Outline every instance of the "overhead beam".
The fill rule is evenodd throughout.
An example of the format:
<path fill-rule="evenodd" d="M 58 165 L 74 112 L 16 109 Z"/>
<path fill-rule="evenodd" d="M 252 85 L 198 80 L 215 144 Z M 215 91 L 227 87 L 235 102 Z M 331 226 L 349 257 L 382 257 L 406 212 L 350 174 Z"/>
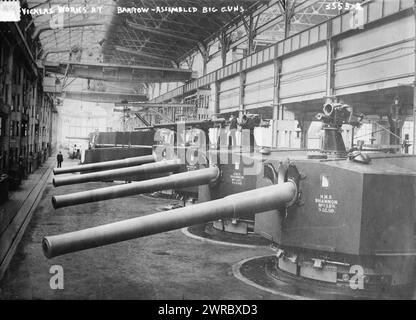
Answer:
<path fill-rule="evenodd" d="M 149 41 L 146 43 L 153 45 L 169 47 L 181 49 L 185 48 L 183 47 L 185 46 L 171 43 L 163 42 Z M 122 42 L 129 43 L 137 44 L 141 45 L 143 42 L 143 41 L 135 39 L 122 39 Z M 193 47 L 192 46 L 192 44 L 188 44 L 189 48 Z"/>
<path fill-rule="evenodd" d="M 118 102 L 125 99 L 129 100 L 140 101 L 147 101 L 147 95 L 130 94 L 113 92 L 107 92 L 85 91 L 64 91 L 62 98 L 74 100 L 79 100 L 85 102 L 111 103 Z"/>
<path fill-rule="evenodd" d="M 94 22 L 87 22 L 75 23 L 63 24 L 65 25 L 58 27 L 60 28 L 54 28 L 49 24 L 48 24 L 44 26 L 37 27 L 35 31 L 32 36 L 33 41 L 34 40 L 38 38 L 42 32 L 50 30 L 58 30 L 64 28 L 64 29 L 69 28 L 83 27 L 92 26 L 100 26 L 105 24 L 105 22 L 101 21 L 96 21 Z"/>
<path fill-rule="evenodd" d="M 111 45 L 114 46 L 119 46 L 124 48 L 128 50 L 132 50 L 144 53 L 150 55 L 158 56 L 162 58 L 166 58 L 172 61 L 177 61 L 172 57 L 176 57 L 179 53 L 184 51 L 184 47 L 175 46 L 177 47 L 168 45 L 168 41 L 164 44 L 158 43 L 160 44 L 155 45 L 152 43 L 148 42 L 145 44 L 140 42 L 126 41 L 126 39 L 122 39 L 121 43 L 117 42 Z"/>
<path fill-rule="evenodd" d="M 132 82 L 136 83 L 151 82 L 181 82 L 189 80 L 192 78 L 193 74 L 192 70 L 188 69 L 144 66 L 115 64 L 90 62 L 86 63 L 73 61 L 43 61 L 42 64 L 46 72 L 58 74 L 65 74 L 69 77 L 116 82 Z"/>
<path fill-rule="evenodd" d="M 120 52 L 128 53 L 134 55 L 160 60 L 173 62 L 175 65 L 176 63 L 173 59 L 166 56 L 155 54 L 146 53 L 141 51 L 137 51 L 129 48 L 127 48 L 120 46 L 115 46 L 115 49 Z"/>
<path fill-rule="evenodd" d="M 182 36 L 173 34 L 162 29 L 157 28 L 147 27 L 143 25 L 135 23 L 132 22 L 127 20 L 127 22 L 128 26 L 136 30 L 144 32 L 147 32 L 167 37 L 174 38 L 187 42 L 199 43 L 199 40 L 189 37 Z"/>
<path fill-rule="evenodd" d="M 149 127 L 151 124 L 143 117 L 138 113 L 135 113 L 136 117 L 141 120 L 143 124 L 147 127 Z"/>
<path fill-rule="evenodd" d="M 41 59 L 42 60 L 46 59 L 49 54 L 58 53 L 62 53 L 71 51 L 71 49 L 70 47 L 66 47 L 64 48 L 59 48 L 47 50 L 42 56 Z"/>
<path fill-rule="evenodd" d="M 121 103 L 119 102 L 115 103 L 115 107 L 123 107 L 127 105 L 131 108 L 178 108 L 195 107 L 195 105 L 194 104 L 174 103 L 160 103 L 142 102 L 136 101 L 134 102 L 128 102 L 127 104 Z M 135 112 L 138 110 L 134 111 Z"/>
<path fill-rule="evenodd" d="M 172 25 L 177 25 L 183 27 L 191 27 L 200 30 L 209 35 L 216 31 L 218 29 L 216 28 L 210 28 L 207 26 L 201 25 L 195 22 L 191 23 L 186 23 L 178 21 L 170 20 L 168 19 L 164 22 L 167 22 L 169 25 L 174 24 Z M 154 21 L 154 19 L 142 17 L 141 15 L 140 20 L 145 21 L 143 22 L 150 21 L 152 24 Z M 202 15 L 197 15 L 198 17 L 202 17 Z"/>

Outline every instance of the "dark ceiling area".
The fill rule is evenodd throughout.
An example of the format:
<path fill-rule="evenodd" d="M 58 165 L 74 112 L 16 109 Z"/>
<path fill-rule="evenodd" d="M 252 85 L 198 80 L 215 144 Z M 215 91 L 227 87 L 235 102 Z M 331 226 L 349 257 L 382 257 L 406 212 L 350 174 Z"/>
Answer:
<path fill-rule="evenodd" d="M 149 8 L 147 13 L 136 13 L 127 12 L 114 14 L 109 28 L 103 48 L 104 61 L 121 62 L 129 64 L 142 64 L 158 66 L 175 66 L 183 56 L 192 49 L 199 48 L 203 50 L 203 41 L 207 39 L 234 20 L 250 12 L 266 1 L 251 1 L 217 0 L 156 0 L 136 1 L 122 0 L 117 2 L 117 7 L 126 8 Z M 197 12 L 159 12 L 167 7 L 188 10 L 195 7 Z M 204 8 L 216 8 L 218 12 L 203 13 Z M 220 12 L 222 7 L 228 7 L 232 12 Z M 240 12 L 242 7 L 245 12 Z M 239 10 L 234 11 L 238 6 Z"/>

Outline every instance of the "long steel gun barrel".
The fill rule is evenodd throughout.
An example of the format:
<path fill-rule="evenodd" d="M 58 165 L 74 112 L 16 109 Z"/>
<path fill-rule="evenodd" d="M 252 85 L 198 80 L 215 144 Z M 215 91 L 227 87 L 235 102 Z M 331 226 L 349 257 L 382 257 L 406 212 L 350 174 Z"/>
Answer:
<path fill-rule="evenodd" d="M 124 168 L 101 171 L 88 173 L 79 175 L 60 176 L 53 178 L 53 184 L 55 187 L 73 184 L 83 183 L 87 182 L 96 181 L 101 181 L 105 179 L 127 178 L 133 176 L 143 176 L 148 174 L 170 172 L 174 172 L 180 169 L 182 165 L 180 159 L 170 160 L 162 161 Z"/>
<path fill-rule="evenodd" d="M 81 165 L 68 167 L 59 168 L 55 168 L 53 171 L 55 175 L 67 173 L 83 172 L 88 171 L 93 171 L 106 170 L 118 168 L 134 166 L 143 164 L 147 163 L 156 162 L 156 155 L 146 155 L 148 156 L 133 157 L 120 160 L 105 161 L 101 162 Z"/>
<path fill-rule="evenodd" d="M 165 177 L 153 179 L 127 184 L 108 187 L 92 190 L 63 195 L 53 196 L 52 199 L 52 203 L 55 209 L 68 206 L 111 199 L 134 195 L 157 191 L 202 185 L 214 182 L 220 177 L 220 170 L 216 167 L 210 167 L 212 168 L 207 168 L 175 174 Z"/>
<path fill-rule="evenodd" d="M 50 258 L 68 253 L 106 245 L 137 238 L 173 230 L 192 225 L 213 221 L 218 219 L 231 218 L 239 214 L 253 214 L 279 208 L 295 201 L 298 193 L 296 182 L 289 181 L 283 183 L 231 195 L 224 198 L 190 206 L 131 219 L 64 234 L 44 237 L 42 241 L 42 245 L 43 251 L 46 257 Z"/>

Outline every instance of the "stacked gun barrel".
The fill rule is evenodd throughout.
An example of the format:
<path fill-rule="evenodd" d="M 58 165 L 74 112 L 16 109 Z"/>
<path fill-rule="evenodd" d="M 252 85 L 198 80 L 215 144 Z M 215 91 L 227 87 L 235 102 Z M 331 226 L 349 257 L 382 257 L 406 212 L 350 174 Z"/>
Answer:
<path fill-rule="evenodd" d="M 275 209 L 294 201 L 297 195 L 297 188 L 296 183 L 289 181 L 282 184 L 256 189 L 230 195 L 223 198 L 165 212 L 151 214 L 146 216 L 122 221 L 92 228 L 54 236 L 48 236 L 43 239 L 42 245 L 45 255 L 49 258 L 63 254 L 132 239 L 220 219 L 236 217 L 236 214 L 253 213 Z M 58 186 L 110 179 L 128 179 L 130 175 L 148 174 L 165 172 L 167 176 L 152 179 L 68 194 L 53 196 L 52 203 L 55 209 L 87 203 L 177 188 L 206 185 L 213 185 L 221 180 L 221 171 L 218 166 L 214 166 L 191 171 L 184 171 L 184 164 L 178 159 L 156 161 L 156 156 L 145 156 L 133 158 L 64 168 L 55 171 L 54 185 Z M 77 172 L 88 172 L 83 174 L 73 174 Z M 68 172 L 71 175 L 61 175 Z"/>

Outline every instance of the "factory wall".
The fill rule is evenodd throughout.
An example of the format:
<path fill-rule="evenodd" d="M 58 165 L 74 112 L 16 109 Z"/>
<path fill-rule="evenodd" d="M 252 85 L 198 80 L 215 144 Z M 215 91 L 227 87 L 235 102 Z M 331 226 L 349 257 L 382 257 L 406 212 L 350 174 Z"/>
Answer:
<path fill-rule="evenodd" d="M 17 189 L 21 183 L 50 157 L 56 146 L 56 123 L 57 115 L 53 98 L 50 94 L 44 91 L 43 84 L 43 71 L 37 67 L 35 60 L 36 52 L 40 52 L 40 43 L 33 40 L 27 27 L 30 22 L 28 17 L 22 17 L 20 23 L 1 23 L 0 34 L 0 205 L 9 200 L 9 191 Z M 22 227 L 29 211 L 22 211 L 12 208 L 16 205 L 9 201 L 0 213 L 0 266 L 5 261 L 16 238 Z"/>
<path fill-rule="evenodd" d="M 12 179 L 17 181 L 21 178 L 25 178 L 28 173 L 32 172 L 48 158 L 54 146 L 52 140 L 52 129 L 53 113 L 55 109 L 52 97 L 47 93 L 43 92 L 42 83 L 42 75 L 31 67 L 31 63 L 28 59 L 24 49 L 20 46 L 10 43 L 13 33 L 13 28 L 7 33 L 0 33 L 0 65 L 1 69 L 0 76 L 0 115 L 1 119 L 0 154 L 0 174 L 8 174 Z"/>
<path fill-rule="evenodd" d="M 277 117 L 280 109 L 303 105 L 298 110 L 298 115 L 303 113 L 311 121 L 312 113 L 317 111 L 318 104 L 322 105 L 327 97 L 342 97 L 356 95 L 369 92 L 379 95 L 383 94 L 378 90 L 387 90 L 412 85 L 415 71 L 414 56 L 414 26 L 413 2 L 408 0 L 398 1 L 374 1 L 364 5 L 363 26 L 354 26 L 352 13 L 347 12 L 328 21 L 302 31 L 261 50 L 234 61 L 233 55 L 228 52 L 226 66 L 221 67 L 219 56 L 213 44 L 210 48 L 211 60 L 207 62 L 206 74 L 168 92 L 164 95 L 151 97 L 151 101 L 162 102 L 174 98 L 180 100 L 202 89 L 209 90 L 209 109 L 212 114 L 228 114 L 232 112 L 254 112 L 261 107 L 273 110 L 273 120 L 290 120 L 283 117 Z M 392 102 L 384 101 L 378 106 L 372 105 L 371 99 L 366 102 L 366 108 L 377 114 L 377 108 L 385 108 Z M 283 141 L 276 136 L 280 130 L 276 127 L 278 122 L 274 121 L 274 146 L 279 146 L 277 141 Z M 193 58 L 198 74 L 201 68 L 199 53 Z M 386 140 L 385 135 L 378 134 L 374 141 L 383 144 Z M 414 99 L 408 96 L 400 96 L 402 100 Z M 410 110 L 412 101 L 405 107 Z M 286 142 L 282 147 L 288 147 Z"/>
<path fill-rule="evenodd" d="M 88 102 L 80 102 L 76 100 L 65 99 L 62 106 L 60 108 L 60 122 L 58 130 L 58 147 L 61 149 L 71 148 L 74 144 L 81 144 L 82 141 L 87 141 L 89 134 L 98 131 L 102 132 L 122 130 L 122 113 L 117 113 L 113 112 L 113 105 L 104 103 L 97 105 L 96 103 Z"/>

